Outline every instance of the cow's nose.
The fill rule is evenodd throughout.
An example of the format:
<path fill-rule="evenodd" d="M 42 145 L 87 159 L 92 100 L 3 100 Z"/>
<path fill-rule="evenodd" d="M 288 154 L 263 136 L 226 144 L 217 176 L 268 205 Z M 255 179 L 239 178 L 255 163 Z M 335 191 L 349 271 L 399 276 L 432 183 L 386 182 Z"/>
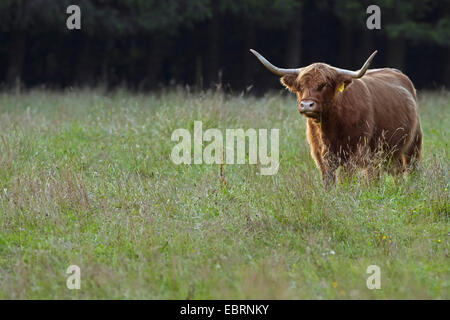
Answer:
<path fill-rule="evenodd" d="M 304 100 L 306 101 L 301 101 L 301 107 L 303 111 L 306 111 L 314 109 L 315 105 L 314 101 L 310 100 Z"/>

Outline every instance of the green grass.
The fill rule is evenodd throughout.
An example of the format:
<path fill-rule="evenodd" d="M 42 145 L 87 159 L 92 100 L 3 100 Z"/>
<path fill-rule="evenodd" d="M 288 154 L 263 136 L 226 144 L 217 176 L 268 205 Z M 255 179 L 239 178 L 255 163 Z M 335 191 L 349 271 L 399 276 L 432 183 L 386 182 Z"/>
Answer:
<path fill-rule="evenodd" d="M 123 91 L 105 94 L 101 91 L 70 91 L 63 93 L 36 91 L 20 94 L 0 93 L 0 299 L 109 299 L 373 299 L 450 299 L 449 226 L 449 158 L 450 92 L 419 92 L 421 118 L 424 135 L 424 158 L 417 174 L 398 181 L 385 174 L 378 183 L 367 184 L 362 178 L 344 182 L 328 190 L 323 188 L 305 139 L 305 120 L 297 113 L 295 97 L 289 95 L 273 93 L 261 98 L 210 93 L 194 94 L 181 90 L 151 95 L 138 95 Z M 203 128 L 280 128 L 280 169 L 275 176 L 260 176 L 259 165 L 225 165 L 223 169 L 227 184 L 220 183 L 218 165 L 174 165 L 169 157 L 174 144 L 169 137 L 177 127 L 192 130 L 194 120 L 203 120 Z M 81 290 L 67 290 L 65 269 L 72 263 L 81 267 Z M 366 286 L 368 265 L 378 265 L 381 269 L 381 290 L 369 290 Z"/>

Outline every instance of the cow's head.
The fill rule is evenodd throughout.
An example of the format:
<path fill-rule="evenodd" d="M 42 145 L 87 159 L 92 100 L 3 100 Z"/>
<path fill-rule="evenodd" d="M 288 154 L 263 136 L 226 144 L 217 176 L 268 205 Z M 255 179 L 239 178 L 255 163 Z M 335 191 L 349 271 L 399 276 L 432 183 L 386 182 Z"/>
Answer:
<path fill-rule="evenodd" d="M 273 65 L 257 52 L 251 49 L 250 51 L 258 58 L 265 67 L 275 74 L 281 77 L 282 84 L 297 95 L 299 112 L 307 117 L 319 119 L 324 112 L 332 105 L 333 100 L 347 88 L 351 85 L 352 80 L 363 76 L 364 75 L 377 51 L 374 52 L 367 60 L 361 69 L 357 71 L 352 71 L 338 68 L 322 63 L 315 63 L 303 68 L 289 69 L 278 68 Z"/>

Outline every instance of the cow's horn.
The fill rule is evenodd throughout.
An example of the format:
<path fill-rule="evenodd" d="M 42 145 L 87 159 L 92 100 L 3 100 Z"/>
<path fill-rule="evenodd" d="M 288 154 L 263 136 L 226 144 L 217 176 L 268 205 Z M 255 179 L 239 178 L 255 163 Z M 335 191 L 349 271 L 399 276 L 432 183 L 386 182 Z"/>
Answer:
<path fill-rule="evenodd" d="M 335 68 L 340 74 L 352 76 L 350 77 L 355 78 L 360 78 L 365 74 L 371 63 L 373 59 L 377 52 L 378 51 L 374 51 L 364 64 L 362 68 L 360 70 L 356 71 L 352 71 L 344 69 L 336 68 Z"/>
<path fill-rule="evenodd" d="M 259 59 L 259 60 L 265 67 L 273 73 L 279 76 L 283 76 L 289 74 L 299 74 L 300 70 L 301 69 L 289 69 L 279 68 L 273 65 L 268 61 L 261 55 L 256 51 L 252 49 L 249 50 Z"/>

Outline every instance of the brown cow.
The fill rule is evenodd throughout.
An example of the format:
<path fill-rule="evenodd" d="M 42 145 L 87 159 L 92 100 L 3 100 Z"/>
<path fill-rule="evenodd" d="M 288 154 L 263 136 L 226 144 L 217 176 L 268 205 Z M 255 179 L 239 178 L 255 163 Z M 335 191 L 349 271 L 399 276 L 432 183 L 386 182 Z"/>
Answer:
<path fill-rule="evenodd" d="M 369 177 L 375 172 L 374 160 L 379 159 L 378 155 L 383 154 L 383 167 L 390 167 L 395 172 L 403 172 L 409 168 L 414 168 L 421 155 L 422 143 L 422 133 L 418 112 L 416 90 L 408 77 L 396 69 L 387 68 L 367 70 L 377 51 L 372 54 L 360 70 L 351 71 L 330 66 L 324 63 L 315 63 L 303 68 L 293 69 L 284 69 L 276 67 L 255 51 L 251 50 L 264 66 L 281 78 L 281 83 L 297 95 L 299 112 L 307 118 L 307 137 L 312 157 L 322 174 L 322 179 L 326 185 L 334 182 L 336 169 L 342 165 L 346 172 L 351 174 L 355 168 L 366 168 Z"/>

